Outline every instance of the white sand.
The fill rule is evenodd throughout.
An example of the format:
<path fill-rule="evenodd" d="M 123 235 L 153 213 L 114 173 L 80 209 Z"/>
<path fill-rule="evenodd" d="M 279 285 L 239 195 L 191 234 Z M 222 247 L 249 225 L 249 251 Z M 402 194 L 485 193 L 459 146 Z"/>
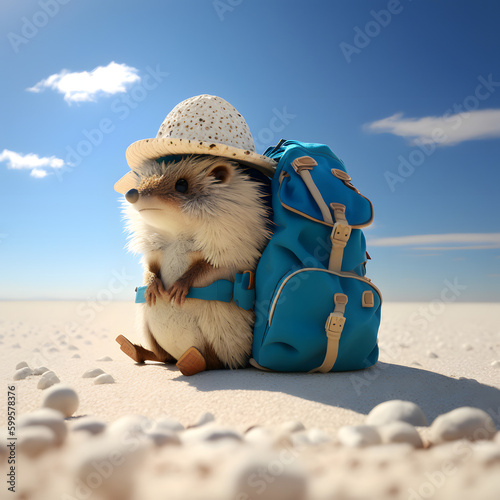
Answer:
<path fill-rule="evenodd" d="M 437 416 L 462 406 L 471 406 L 487 411 L 500 427 L 500 304 L 384 304 L 379 340 L 381 351 L 380 362 L 373 368 L 358 372 L 327 374 L 269 374 L 252 369 L 208 372 L 185 378 L 176 368 L 155 364 L 137 365 L 121 351 L 114 339 L 120 333 L 137 342 L 141 339 L 135 332 L 135 307 L 132 303 L 0 302 L 0 375 L 5 387 L 12 383 L 17 364 L 24 360 L 33 369 L 42 365 L 55 372 L 62 383 L 72 386 L 79 395 L 80 405 L 72 420 L 85 415 L 94 416 L 109 423 L 125 415 L 135 414 L 144 415 L 153 420 L 168 416 L 187 426 L 194 424 L 203 413 L 211 411 L 219 425 L 244 433 L 250 426 L 259 425 L 271 428 L 292 420 L 300 421 L 307 429 L 318 428 L 334 442 L 341 426 L 363 424 L 369 411 L 381 402 L 397 399 L 413 401 L 421 407 L 430 424 Z M 44 392 L 36 387 L 41 376 L 31 376 L 17 382 L 17 416 L 40 408 Z M 331 493 L 341 484 L 346 498 L 365 498 L 350 492 L 361 491 L 357 480 L 334 482 L 337 472 L 326 472 Z M 311 460 L 317 460 L 318 468 L 325 467 L 325 449 L 308 448 L 301 456 L 309 465 L 301 472 L 307 475 L 314 469 Z M 492 461 L 497 481 L 486 487 L 490 472 L 480 488 L 500 495 L 500 441 L 497 436 L 498 457 Z M 85 371 L 99 367 L 113 377 L 116 383 L 96 385 L 93 378 L 81 378 Z M 178 491 L 170 496 L 152 495 L 137 498 L 195 498 L 188 481 L 177 484 Z M 317 481 L 306 480 L 310 498 L 322 498 L 321 473 Z M 399 486 L 393 493 L 379 492 L 371 497 L 410 498 L 409 488 Z M 360 450 L 344 450 L 341 455 L 344 469 L 359 456 Z M 239 453 L 230 447 L 219 452 L 221 468 Z M 0 405 L 0 427 L 7 426 L 6 403 Z M 215 486 L 212 493 L 207 489 L 200 498 L 218 498 Z M 257 498 L 279 498 L 269 489 Z M 241 498 L 253 498 L 257 486 L 249 492 L 243 492 Z M 147 480 L 161 483 L 161 473 Z M 429 454 L 424 461 L 429 464 L 432 449 L 419 452 Z M 400 463 L 399 451 L 394 450 L 394 462 Z M 442 496 L 447 487 L 435 487 Z M 452 486 L 460 492 L 464 489 L 451 481 Z M 428 429 L 418 428 L 425 439 Z M 103 498 L 116 498 L 117 492 L 107 497 L 102 492 Z M 1 485 L 1 499 L 6 487 Z M 425 498 L 425 490 L 418 495 Z"/>

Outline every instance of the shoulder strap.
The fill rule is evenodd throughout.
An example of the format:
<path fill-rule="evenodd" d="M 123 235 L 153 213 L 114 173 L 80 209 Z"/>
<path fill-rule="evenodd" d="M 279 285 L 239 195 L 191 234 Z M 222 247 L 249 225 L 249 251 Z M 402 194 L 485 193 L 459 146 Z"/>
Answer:
<path fill-rule="evenodd" d="M 192 287 L 189 291 L 186 297 L 204 300 L 212 300 L 226 302 L 233 300 L 240 307 L 246 310 L 253 309 L 255 301 L 254 273 L 250 271 L 246 271 L 236 275 L 234 283 L 227 280 L 218 280 L 205 287 Z M 146 303 L 145 292 L 148 286 L 141 286 L 136 288 L 136 292 L 135 303 Z"/>

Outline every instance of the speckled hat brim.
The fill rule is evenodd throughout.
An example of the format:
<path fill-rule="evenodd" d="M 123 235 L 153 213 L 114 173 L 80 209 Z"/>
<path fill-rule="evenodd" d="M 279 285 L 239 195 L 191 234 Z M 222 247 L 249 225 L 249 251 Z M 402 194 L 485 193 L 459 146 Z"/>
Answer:
<path fill-rule="evenodd" d="M 153 138 L 136 141 L 127 148 L 126 159 L 132 171 L 128 173 L 115 183 L 114 189 L 122 194 L 137 186 L 140 168 L 145 160 L 153 160 L 167 156 L 183 154 L 210 155 L 223 157 L 256 169 L 269 177 L 273 178 L 277 162 L 265 156 L 249 151 L 218 143 L 172 138 Z"/>

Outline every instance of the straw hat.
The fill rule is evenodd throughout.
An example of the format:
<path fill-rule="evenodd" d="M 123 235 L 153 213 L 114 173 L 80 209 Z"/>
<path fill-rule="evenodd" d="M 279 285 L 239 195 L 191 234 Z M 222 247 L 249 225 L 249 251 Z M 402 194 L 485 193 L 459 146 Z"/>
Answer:
<path fill-rule="evenodd" d="M 126 153 L 127 162 L 132 171 L 128 173 L 115 184 L 115 190 L 120 193 L 124 193 L 138 185 L 141 166 L 145 160 L 153 160 L 172 155 L 187 155 L 191 154 L 221 156 L 255 168 L 271 178 L 274 174 L 276 162 L 270 158 L 257 154 L 253 138 L 243 117 L 230 103 L 219 97 L 204 94 L 190 98 L 178 104 L 167 116 L 163 122 L 155 138 L 142 140 L 135 142 L 128 147 Z"/>

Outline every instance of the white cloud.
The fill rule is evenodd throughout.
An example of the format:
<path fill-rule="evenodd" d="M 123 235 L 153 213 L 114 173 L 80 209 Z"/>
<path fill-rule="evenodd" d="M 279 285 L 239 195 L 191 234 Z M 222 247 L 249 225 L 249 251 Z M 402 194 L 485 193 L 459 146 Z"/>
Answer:
<path fill-rule="evenodd" d="M 0 162 L 6 162 L 8 169 L 27 169 L 31 170 L 30 175 L 36 178 L 42 178 L 48 175 L 47 168 L 57 169 L 58 168 L 62 168 L 65 164 L 63 160 L 54 156 L 48 157 L 41 157 L 33 153 L 25 154 L 19 153 L 5 149 L 0 154 Z"/>
<path fill-rule="evenodd" d="M 495 249 L 500 248 L 500 233 L 450 233 L 448 234 L 416 235 L 396 237 L 378 238 L 369 240 L 369 246 L 376 246 L 392 247 L 399 246 L 410 246 L 415 249 L 424 251 L 435 250 L 441 251 L 446 250 L 464 250 Z"/>
<path fill-rule="evenodd" d="M 442 116 L 428 116 L 420 118 L 404 118 L 401 112 L 388 117 L 365 125 L 365 129 L 377 133 L 389 133 L 410 139 L 412 144 L 420 144 L 455 145 L 465 141 L 492 138 L 500 138 L 500 109 L 485 109 L 453 114 L 448 113 Z"/>
<path fill-rule="evenodd" d="M 112 62 L 105 66 L 100 66 L 91 71 L 75 72 L 71 72 L 64 70 L 38 82 L 32 87 L 27 89 L 28 91 L 38 93 L 48 88 L 64 94 L 64 99 L 68 102 L 82 102 L 95 101 L 99 94 L 110 95 L 126 92 L 127 86 L 140 81 L 140 77 L 136 68 Z"/>

